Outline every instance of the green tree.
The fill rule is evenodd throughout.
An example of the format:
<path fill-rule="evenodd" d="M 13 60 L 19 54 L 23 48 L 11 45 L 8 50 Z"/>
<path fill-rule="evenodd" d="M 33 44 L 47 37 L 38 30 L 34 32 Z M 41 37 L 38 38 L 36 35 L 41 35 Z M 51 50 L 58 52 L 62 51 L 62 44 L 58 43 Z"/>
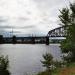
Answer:
<path fill-rule="evenodd" d="M 43 55 L 44 60 L 40 62 L 42 63 L 45 68 L 46 66 L 46 69 L 47 75 L 49 75 L 47 74 L 51 75 L 52 67 L 51 67 L 53 62 L 53 58 L 51 54 L 47 53 Z"/>
<path fill-rule="evenodd" d="M 0 75 L 10 75 L 10 72 L 8 70 L 9 64 L 8 57 L 1 56 L 0 59 Z"/>
<path fill-rule="evenodd" d="M 67 53 L 68 55 L 66 57 L 66 61 L 71 62 L 75 62 L 75 4 L 73 3 L 74 4 L 70 4 L 70 8 L 63 8 L 60 12 L 59 19 L 60 17 L 61 25 L 64 26 L 65 31 L 66 35 L 66 39 L 61 43 L 61 49 L 63 53 Z"/>

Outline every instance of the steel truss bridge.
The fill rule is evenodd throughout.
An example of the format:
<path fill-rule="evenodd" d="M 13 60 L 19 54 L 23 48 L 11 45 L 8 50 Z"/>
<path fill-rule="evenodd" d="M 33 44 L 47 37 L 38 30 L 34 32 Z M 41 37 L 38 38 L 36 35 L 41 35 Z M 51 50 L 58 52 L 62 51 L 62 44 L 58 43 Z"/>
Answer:
<path fill-rule="evenodd" d="M 63 40 L 67 38 L 64 36 L 68 35 L 66 33 L 66 27 L 64 26 L 61 27 L 59 27 L 49 31 L 47 35 L 49 38 L 51 43 L 59 43 Z"/>
<path fill-rule="evenodd" d="M 44 43 L 49 44 L 49 41 L 53 41 L 54 43 L 58 43 L 62 41 L 62 40 L 67 38 L 65 38 L 66 34 L 66 31 L 65 26 L 61 26 L 63 27 L 59 27 L 49 31 L 47 35 L 45 36 L 41 36 L 33 37 L 35 36 L 29 37 L 17 37 L 14 39 L 18 42 L 17 43 Z M 4 37 L 6 38 L 2 38 L 4 39 L 5 43 L 12 43 L 13 37 Z M 33 42 L 33 41 L 34 41 L 35 42 Z"/>
<path fill-rule="evenodd" d="M 52 37 L 65 37 L 67 35 L 66 32 L 65 28 L 67 27 L 63 26 L 61 27 L 59 27 L 49 31 L 47 35 L 47 36 Z"/>

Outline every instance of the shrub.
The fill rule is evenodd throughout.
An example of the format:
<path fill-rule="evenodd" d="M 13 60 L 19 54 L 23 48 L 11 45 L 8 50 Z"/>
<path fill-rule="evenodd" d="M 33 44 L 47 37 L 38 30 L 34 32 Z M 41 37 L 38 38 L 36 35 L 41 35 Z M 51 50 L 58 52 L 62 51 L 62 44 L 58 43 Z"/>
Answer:
<path fill-rule="evenodd" d="M 10 75 L 9 71 L 8 70 L 9 65 L 8 56 L 4 57 L 5 56 L 1 56 L 0 59 L 0 75 Z"/>

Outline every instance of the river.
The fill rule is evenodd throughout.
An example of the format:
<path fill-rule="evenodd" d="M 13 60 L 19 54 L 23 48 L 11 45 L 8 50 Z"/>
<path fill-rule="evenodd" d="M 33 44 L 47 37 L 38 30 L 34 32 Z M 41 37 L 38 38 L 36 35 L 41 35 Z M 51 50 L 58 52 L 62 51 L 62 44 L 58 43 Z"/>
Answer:
<path fill-rule="evenodd" d="M 30 75 L 38 72 L 44 70 L 44 68 L 43 68 L 41 63 L 40 60 L 44 60 L 43 59 L 42 55 L 46 53 L 47 53 L 47 52 L 52 54 L 54 58 L 54 60 L 61 60 L 60 55 L 61 57 L 61 53 L 59 45 L 60 46 L 59 44 L 51 44 L 48 46 L 44 44 L 1 44 L 0 47 L 0 55 L 4 55 L 4 56 L 8 55 L 9 61 L 9 69 L 11 73 L 11 75 L 26 75 L 26 74 Z"/>

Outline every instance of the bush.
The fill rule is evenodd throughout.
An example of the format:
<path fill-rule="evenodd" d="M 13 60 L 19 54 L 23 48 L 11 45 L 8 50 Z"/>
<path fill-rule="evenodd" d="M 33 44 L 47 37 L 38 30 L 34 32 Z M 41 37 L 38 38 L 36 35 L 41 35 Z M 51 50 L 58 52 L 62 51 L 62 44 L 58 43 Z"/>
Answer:
<path fill-rule="evenodd" d="M 0 75 L 10 75 L 10 72 L 8 70 L 9 65 L 8 56 L 4 57 L 5 56 L 1 56 L 0 59 Z"/>
<path fill-rule="evenodd" d="M 41 63 L 42 63 L 44 67 L 46 67 L 47 70 L 51 70 L 51 66 L 53 62 L 53 58 L 51 54 L 47 53 L 43 55 L 44 61 L 41 61 Z"/>
<path fill-rule="evenodd" d="M 45 72 L 40 72 L 36 75 L 50 75 L 50 72 L 49 71 L 43 71 Z"/>

